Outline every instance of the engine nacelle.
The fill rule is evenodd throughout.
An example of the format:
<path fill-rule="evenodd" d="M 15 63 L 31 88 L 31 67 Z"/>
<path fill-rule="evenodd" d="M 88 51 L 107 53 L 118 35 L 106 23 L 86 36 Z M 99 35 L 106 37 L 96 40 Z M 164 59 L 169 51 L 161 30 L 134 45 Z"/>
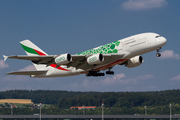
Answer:
<path fill-rule="evenodd" d="M 125 66 L 129 68 L 137 67 L 137 66 L 141 65 L 144 61 L 142 56 L 136 56 L 128 60 Z"/>
<path fill-rule="evenodd" d="M 104 61 L 104 58 L 102 54 L 95 54 L 87 58 L 87 63 L 90 65 L 99 64 Z"/>
<path fill-rule="evenodd" d="M 55 63 L 58 65 L 63 65 L 67 64 L 72 61 L 72 58 L 70 54 L 61 54 L 63 55 L 59 55 L 59 56 L 55 58 Z"/>

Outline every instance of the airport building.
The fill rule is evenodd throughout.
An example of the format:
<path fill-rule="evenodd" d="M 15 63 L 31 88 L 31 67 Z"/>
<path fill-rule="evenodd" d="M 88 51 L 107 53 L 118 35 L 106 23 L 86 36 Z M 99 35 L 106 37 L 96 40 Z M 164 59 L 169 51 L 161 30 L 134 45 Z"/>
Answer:
<path fill-rule="evenodd" d="M 0 115 L 0 120 L 41 120 L 39 119 L 44 120 L 102 120 L 102 115 L 40 115 L 42 116 L 38 115 Z M 180 115 L 171 115 L 173 116 L 167 115 L 105 115 L 103 116 L 104 120 L 180 120 Z"/>

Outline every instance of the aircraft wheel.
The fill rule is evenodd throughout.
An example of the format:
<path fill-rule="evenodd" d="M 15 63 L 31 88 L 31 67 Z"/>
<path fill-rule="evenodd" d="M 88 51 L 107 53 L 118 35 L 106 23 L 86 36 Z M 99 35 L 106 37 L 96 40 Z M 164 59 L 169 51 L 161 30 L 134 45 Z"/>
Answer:
<path fill-rule="evenodd" d="M 162 55 L 159 53 L 157 53 L 156 56 L 159 57 Z"/>
<path fill-rule="evenodd" d="M 115 74 L 114 73 L 113 71 L 106 71 L 106 74 L 111 75 Z"/>

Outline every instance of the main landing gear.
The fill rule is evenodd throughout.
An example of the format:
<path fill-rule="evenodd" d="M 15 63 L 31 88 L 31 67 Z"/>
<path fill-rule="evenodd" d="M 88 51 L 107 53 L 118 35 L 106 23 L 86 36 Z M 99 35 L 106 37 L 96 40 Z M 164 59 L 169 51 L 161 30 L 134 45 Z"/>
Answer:
<path fill-rule="evenodd" d="M 87 73 L 86 74 L 87 77 L 92 76 L 96 77 L 100 76 L 104 76 L 106 74 L 95 71 L 92 70 Z"/>
<path fill-rule="evenodd" d="M 162 56 L 161 55 L 159 52 L 161 48 L 159 48 L 158 50 L 157 48 L 157 52 L 156 56 L 158 57 Z"/>
<path fill-rule="evenodd" d="M 86 74 L 87 77 L 93 76 L 96 77 L 101 76 L 105 76 L 105 74 L 104 73 L 92 70 L 87 73 Z M 106 74 L 109 75 L 114 75 L 114 71 L 110 71 L 110 68 L 107 72 L 106 70 Z"/>

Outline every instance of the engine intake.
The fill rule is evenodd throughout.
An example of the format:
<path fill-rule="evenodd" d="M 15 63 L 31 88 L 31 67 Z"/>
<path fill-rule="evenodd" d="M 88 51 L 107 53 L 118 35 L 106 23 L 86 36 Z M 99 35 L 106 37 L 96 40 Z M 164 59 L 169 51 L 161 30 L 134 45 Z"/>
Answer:
<path fill-rule="evenodd" d="M 61 54 L 63 55 L 59 55 L 59 56 L 55 58 L 55 63 L 58 65 L 63 65 L 67 64 L 72 61 L 72 58 L 70 54 Z"/>
<path fill-rule="evenodd" d="M 102 54 L 95 54 L 87 58 L 87 63 L 90 65 L 99 64 L 104 61 L 104 58 Z"/>
<path fill-rule="evenodd" d="M 136 56 L 128 60 L 125 66 L 129 68 L 137 67 L 137 66 L 141 65 L 144 61 L 142 56 Z"/>

